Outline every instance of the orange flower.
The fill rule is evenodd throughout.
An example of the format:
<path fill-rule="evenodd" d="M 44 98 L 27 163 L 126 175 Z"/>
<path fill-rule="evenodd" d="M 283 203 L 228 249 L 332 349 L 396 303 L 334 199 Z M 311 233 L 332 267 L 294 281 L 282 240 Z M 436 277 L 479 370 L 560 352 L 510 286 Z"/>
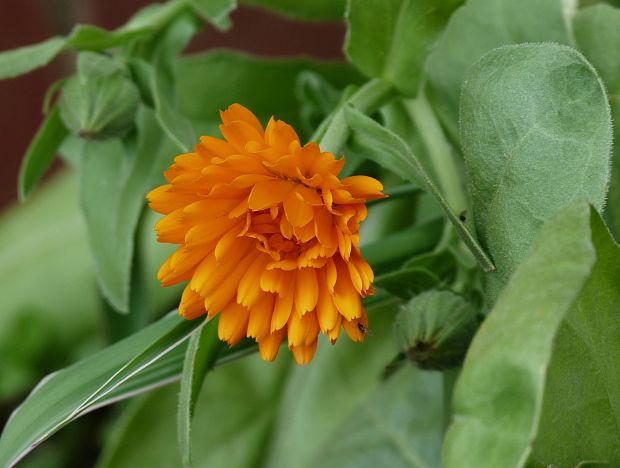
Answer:
<path fill-rule="evenodd" d="M 315 354 L 319 332 L 325 333 L 334 344 L 342 327 L 352 340 L 362 341 L 368 325 L 361 298 L 373 293 L 373 272 L 359 251 L 359 224 L 367 215 L 365 201 L 383 197 L 381 183 L 367 176 L 337 177 L 344 163 L 312 142 L 302 146 L 294 128 L 272 117 L 265 130 L 253 113 L 239 104 L 234 104 L 220 114 L 223 122 L 219 129 L 226 140 L 203 136 L 193 152 L 177 156 L 175 162 L 165 174 L 168 183 L 151 191 L 148 196 L 151 208 L 165 215 L 156 225 L 159 242 L 181 244 L 161 267 L 157 277 L 166 286 L 189 280 L 182 295 L 178 313 L 190 320 L 206 313 L 209 318 L 219 313 L 218 335 L 232 346 L 246 336 L 256 339 L 262 359 L 274 360 L 284 336 L 298 364 L 309 363 Z"/>

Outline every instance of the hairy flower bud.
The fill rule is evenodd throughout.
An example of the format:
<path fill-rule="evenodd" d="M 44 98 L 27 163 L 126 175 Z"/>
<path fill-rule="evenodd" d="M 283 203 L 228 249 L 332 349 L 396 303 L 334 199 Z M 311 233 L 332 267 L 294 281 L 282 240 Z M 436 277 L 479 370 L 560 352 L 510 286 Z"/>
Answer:
<path fill-rule="evenodd" d="M 478 320 L 476 310 L 460 296 L 452 292 L 432 290 L 421 294 L 415 297 L 402 307 L 396 318 L 394 325 L 394 335 L 399 351 L 405 355 L 423 369 L 443 370 L 458 366 L 462 361 L 473 336 L 478 326 Z"/>
<path fill-rule="evenodd" d="M 90 53 L 84 57 L 81 53 L 78 62 L 78 74 L 68 79 L 63 88 L 59 103 L 61 117 L 64 123 L 71 131 L 84 138 L 103 139 L 123 136 L 131 128 L 140 99 L 138 89 L 126 75 L 122 68 L 110 58 L 97 54 Z"/>

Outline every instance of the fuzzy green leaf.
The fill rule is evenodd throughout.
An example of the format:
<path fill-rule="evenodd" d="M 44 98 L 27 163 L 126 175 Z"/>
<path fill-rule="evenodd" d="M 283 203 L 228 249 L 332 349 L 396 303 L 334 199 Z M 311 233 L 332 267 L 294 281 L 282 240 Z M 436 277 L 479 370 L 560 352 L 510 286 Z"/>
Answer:
<path fill-rule="evenodd" d="M 58 149 L 66 137 L 68 133 L 60 118 L 58 108 L 54 108 L 49 114 L 33 138 L 24 156 L 20 170 L 18 182 L 18 189 L 20 200 L 25 201 L 29 195 L 52 162 Z"/>
<path fill-rule="evenodd" d="M 463 0 L 446 0 L 439 2 L 435 0 L 349 0 L 346 17 L 348 26 L 348 32 L 345 44 L 345 51 L 350 61 L 370 78 L 380 78 L 393 86 L 406 95 L 416 96 L 423 74 L 423 64 L 431 48 L 444 28 L 452 12 L 463 3 Z"/>
<path fill-rule="evenodd" d="M 602 4 L 580 10 L 574 20 L 574 33 L 578 47 L 592 63 L 599 73 L 606 87 L 611 107 L 612 117 L 616 127 L 614 137 L 614 156 L 609 197 L 605 215 L 616 238 L 620 240 L 620 130 L 617 125 L 620 120 L 620 55 L 611 51 L 620 50 L 620 8 Z"/>
<path fill-rule="evenodd" d="M 468 172 L 476 228 L 482 244 L 493 258 L 497 271 L 487 277 L 487 298 L 491 304 L 520 262 L 525 258 L 533 240 L 543 223 L 574 200 L 585 199 L 601 212 L 605 201 L 610 173 L 611 123 L 609 109 L 604 88 L 594 69 L 577 50 L 554 44 L 531 44 L 502 47 L 487 54 L 470 69 L 463 90 L 460 116 L 462 145 Z"/>
<path fill-rule="evenodd" d="M 564 8 L 564 0 L 468 0 L 465 5 L 454 13 L 449 22 L 447 28 L 428 58 L 425 69 L 428 76 L 435 104 L 444 124 L 453 138 L 458 138 L 458 120 L 459 98 L 462 85 L 467 69 L 483 55 L 493 49 L 505 45 L 529 42 L 541 42 L 548 41 L 570 44 L 568 27 L 569 19 L 564 15 L 571 10 Z"/>

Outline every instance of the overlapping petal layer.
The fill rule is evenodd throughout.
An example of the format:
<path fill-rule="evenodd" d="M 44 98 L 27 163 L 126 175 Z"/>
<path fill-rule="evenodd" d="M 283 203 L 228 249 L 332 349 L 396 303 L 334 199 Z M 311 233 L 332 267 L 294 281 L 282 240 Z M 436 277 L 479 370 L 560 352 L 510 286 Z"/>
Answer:
<path fill-rule="evenodd" d="M 162 265 L 158 277 L 164 286 L 189 281 L 183 293 L 179 308 L 180 314 L 189 319 L 205 314 L 210 318 L 219 312 L 218 330 L 220 338 L 233 345 L 246 336 L 256 339 L 262 359 L 273 360 L 284 337 L 299 364 L 310 363 L 316 350 L 318 334 L 322 331 L 334 344 L 342 328 L 352 340 L 361 341 L 369 324 L 360 299 L 372 293 L 373 272 L 359 251 L 359 225 L 367 215 L 365 201 L 383 197 L 381 183 L 367 176 L 338 177 L 345 161 L 328 152 L 322 152 L 315 142 L 302 146 L 294 128 L 272 117 L 265 129 L 249 110 L 237 103 L 220 113 L 223 123 L 220 127 L 224 140 L 206 136 L 201 138 L 194 152 L 180 155 L 165 174 L 168 183 L 151 191 L 148 196 L 151 208 L 165 215 L 156 225 L 159 241 L 181 245 Z"/>

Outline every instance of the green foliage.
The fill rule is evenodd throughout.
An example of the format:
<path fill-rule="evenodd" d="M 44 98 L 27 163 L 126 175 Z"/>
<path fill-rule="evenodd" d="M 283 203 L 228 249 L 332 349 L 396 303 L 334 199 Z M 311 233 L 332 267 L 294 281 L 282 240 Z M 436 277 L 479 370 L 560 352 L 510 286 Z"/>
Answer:
<path fill-rule="evenodd" d="M 251 468 L 257 466 L 264 453 L 268 439 L 266 435 L 273 425 L 284 378 L 288 371 L 290 362 L 284 355 L 271 365 L 266 365 L 256 356 L 251 356 L 246 359 L 215 369 L 205 381 L 203 390 L 197 402 L 192 435 L 194 468 L 209 467 Z M 181 466 L 175 431 L 174 421 L 178 403 L 178 387 L 173 386 L 156 391 L 131 403 L 122 416 L 114 431 L 99 463 L 97 468 L 129 468 L 137 465 L 160 466 Z"/>
<path fill-rule="evenodd" d="M 2 433 L 0 445 L 0 464 L 7 465 L 14 463 L 53 433 L 96 405 L 121 384 L 137 375 L 144 369 L 179 345 L 201 321 L 188 322 L 180 318 L 173 312 L 158 322 L 130 337 L 61 371 L 52 374 L 41 383 L 13 415 Z"/>
<path fill-rule="evenodd" d="M 47 65 L 65 46 L 65 39 L 61 37 L 52 37 L 38 44 L 7 51 L 0 52 L 0 79 L 4 79 L 16 77 Z"/>
<path fill-rule="evenodd" d="M 370 315 L 372 336 L 368 337 L 363 346 L 342 340 L 332 349 L 322 342 L 314 361 L 319 365 L 306 368 L 296 367 L 291 370 L 284 388 L 278 416 L 272 437 L 271 449 L 264 465 L 271 468 L 294 466 L 307 467 L 320 465 L 349 467 L 360 466 L 411 466 L 412 459 L 421 466 L 438 466 L 442 408 L 441 395 L 441 382 L 438 375 L 414 373 L 409 369 L 394 377 L 394 381 L 383 382 L 379 380 L 382 370 L 394 352 L 391 343 L 391 322 L 394 316 L 394 305 L 384 304 L 380 300 L 366 307 Z M 407 398 L 393 398 L 406 393 Z"/>
<path fill-rule="evenodd" d="M 91 139 L 106 139 L 124 136 L 132 127 L 139 101 L 139 93 L 133 82 L 125 77 L 120 73 L 115 73 L 99 78 L 83 75 L 71 77 L 64 85 L 62 94 L 59 102 L 60 115 L 65 126 L 74 133 L 84 138 Z"/>
<path fill-rule="evenodd" d="M 616 129 L 614 139 L 614 163 L 612 167 L 612 174 L 609 197 L 606 210 L 607 219 L 616 239 L 620 239 L 620 134 L 617 128 L 620 117 L 620 58 L 617 54 L 608 52 L 620 49 L 620 9 L 601 4 L 593 7 L 583 9 L 576 16 L 574 20 L 574 33 L 578 47 L 591 62 L 597 70 L 606 86 L 611 107 L 612 119 L 616 124 Z"/>
<path fill-rule="evenodd" d="M 346 0 L 241 0 L 241 2 L 247 4 L 269 9 L 284 15 L 296 18 L 314 21 L 319 20 L 342 20 L 344 13 Z"/>
<path fill-rule="evenodd" d="M 42 373 L 67 364 L 89 351 L 98 340 L 95 336 L 99 307 L 95 280 L 84 226 L 77 203 L 77 186 L 75 177 L 62 172 L 23 206 L 12 207 L 0 216 L 0 279 L 2 283 L 2 302 L 0 326 L 0 367 L 2 374 L 0 381 L 0 402 L 5 403 L 22 394 L 34 385 Z"/>
<path fill-rule="evenodd" d="M 190 56 L 179 63 L 177 74 L 178 107 L 194 124 L 200 134 L 217 134 L 219 121 L 218 110 L 225 109 L 232 103 L 237 102 L 251 109 L 265 123 L 272 115 L 289 123 L 295 127 L 299 126 L 299 106 L 294 83 L 302 71 L 312 71 L 317 73 L 331 85 L 340 88 L 349 83 L 359 83 L 360 77 L 350 66 L 344 64 L 315 62 L 304 59 L 272 59 L 253 57 L 239 53 L 227 51 L 215 51 L 210 53 Z"/>
<path fill-rule="evenodd" d="M 189 0 L 191 5 L 200 16 L 211 23 L 220 30 L 227 30 L 232 26 L 228 16 L 231 11 L 235 9 L 237 2 L 236 0 Z"/>
<path fill-rule="evenodd" d="M 620 357 L 616 351 L 620 342 L 620 319 L 617 312 L 620 306 L 620 295 L 618 289 L 620 278 L 620 247 L 610 238 L 609 233 L 597 213 L 591 212 L 591 230 L 590 247 L 596 251 L 596 260 L 577 297 L 572 304 L 557 332 L 546 381 L 537 439 L 531 457 L 532 462 L 539 466 L 554 464 L 558 466 L 573 466 L 592 460 L 611 466 L 620 464 L 620 434 L 616 429 L 620 423 L 620 376 L 616 370 L 620 364 Z M 571 389 L 570 396 L 566 396 L 566 388 Z"/>
<path fill-rule="evenodd" d="M 430 290 L 418 295 L 402 306 L 394 322 L 394 336 L 399 352 L 405 355 L 423 369 L 446 370 L 460 365 L 471 340 L 478 327 L 477 311 L 461 296 L 447 290 Z"/>
<path fill-rule="evenodd" d="M 350 63 L 323 62 L 308 58 L 260 58 L 234 51 L 218 50 L 180 57 L 205 21 L 222 30 L 229 29 L 236 0 L 172 0 L 148 5 L 115 30 L 77 24 L 68 35 L 0 54 L 0 79 L 14 77 L 46 65 L 65 49 L 76 53 L 75 73 L 52 84 L 44 100 L 45 117 L 24 158 L 19 181 L 20 199 L 28 198 L 58 151 L 79 181 L 62 174 L 26 204 L 0 217 L 0 277 L 3 283 L 0 328 L 0 414 L 45 372 L 79 360 L 42 380 L 7 422 L 0 438 L 0 466 L 11 465 L 60 429 L 91 410 L 180 381 L 121 407 L 105 424 L 84 419 L 29 463 L 61 464 L 92 433 L 105 433 L 100 467 L 148 466 L 307 467 L 488 467 L 620 465 L 620 372 L 620 253 L 599 213 L 617 236 L 620 232 L 620 142 L 610 123 L 620 119 L 620 10 L 601 1 L 477 0 L 240 0 L 301 20 L 345 20 L 345 55 Z M 201 135 L 219 136 L 220 111 L 237 102 L 253 110 L 264 125 L 272 115 L 293 125 L 301 138 L 347 159 L 340 177 L 356 174 L 378 177 L 390 197 L 371 201 L 360 234 L 361 251 L 374 270 L 376 295 L 363 300 L 370 319 L 364 345 L 341 338 L 334 347 L 322 339 L 311 366 L 295 366 L 284 349 L 274 364 L 259 362 L 252 339 L 229 349 L 218 340 L 216 321 L 185 321 L 173 313 L 161 318 L 162 312 L 178 306 L 182 285 L 162 290 L 154 274 L 173 247 L 158 244 L 152 226 L 160 217 L 145 208 L 145 193 L 163 183 L 162 173 L 177 153 L 191 151 Z"/>
<path fill-rule="evenodd" d="M 601 212 L 605 201 L 609 178 L 611 139 L 612 135 L 609 107 L 603 85 L 591 65 L 577 51 L 564 46 L 541 44 L 502 47 L 487 54 L 470 69 L 463 90 L 461 104 L 461 139 L 468 172 L 477 232 L 496 264 L 497 271 L 488 276 L 487 297 L 492 303 L 517 267 L 526 256 L 533 240 L 544 222 L 573 200 L 587 199 Z"/>
<path fill-rule="evenodd" d="M 354 141 L 363 148 L 375 161 L 391 171 L 404 177 L 408 180 L 424 187 L 435 197 L 445 211 L 448 218 L 453 224 L 456 230 L 475 256 L 482 268 L 486 271 L 492 271 L 494 267 L 491 261 L 466 226 L 459 218 L 430 178 L 418 160 L 411 152 L 405 143 L 398 136 L 368 117 L 351 107 L 345 109 L 346 118 L 354 132 Z"/>
<path fill-rule="evenodd" d="M 214 365 L 223 345 L 218 336 L 216 322 L 215 320 L 194 331 L 190 338 L 186 353 L 180 387 L 178 415 L 177 417 L 179 446 L 183 465 L 191 467 L 191 427 L 197 401 L 206 375 Z"/>
<path fill-rule="evenodd" d="M 18 186 L 19 196 L 21 200 L 25 200 L 37 184 L 39 180 L 52 163 L 58 149 L 68 134 L 67 130 L 62 123 L 59 113 L 58 108 L 53 108 L 46 118 L 35 135 L 26 152 L 20 170 L 18 182 Z"/>
<path fill-rule="evenodd" d="M 372 78 L 380 78 L 408 96 L 416 96 L 423 74 L 423 64 L 428 53 L 447 22 L 452 12 L 463 3 L 463 0 L 447 0 L 440 2 L 432 0 L 413 1 L 409 0 L 349 0 L 346 17 L 348 26 L 345 51 L 350 61 L 366 75 Z"/>
<path fill-rule="evenodd" d="M 521 0 L 517 2 L 510 0 L 470 0 L 453 15 L 443 35 L 429 56 L 426 65 L 426 71 L 437 106 L 437 110 L 452 137 L 458 138 L 458 120 L 459 98 L 467 69 L 483 55 L 493 49 L 505 45 L 530 42 L 546 42 L 569 43 L 568 22 L 562 0 Z"/>
<path fill-rule="evenodd" d="M 454 397 L 455 417 L 447 436 L 444 448 L 444 460 L 447 467 L 522 466 L 532 453 L 537 465 L 575 466 L 590 460 L 599 460 L 613 465 L 618 463 L 617 435 L 606 428 L 617 425 L 617 416 L 610 408 L 618 398 L 615 373 L 609 371 L 618 357 L 590 341 L 600 339 L 604 343 L 618 342 L 617 322 L 618 290 L 609 283 L 617 280 L 619 247 L 611 240 L 598 215 L 586 203 L 578 202 L 563 210 L 542 228 L 528 256 L 517 270 L 472 343 Z"/>
<path fill-rule="evenodd" d="M 88 229 L 90 243 L 102 292 L 110 303 L 121 312 L 129 312 L 129 289 L 131 266 L 134 249 L 134 235 L 139 217 L 144 205 L 144 197 L 148 189 L 154 185 L 161 177 L 161 172 L 169 163 L 169 148 L 162 148 L 162 136 L 151 112 L 144 107 L 140 112 L 137 135 L 125 143 L 118 139 L 113 139 L 102 142 L 96 141 L 87 141 L 82 148 L 83 158 L 80 165 L 81 194 L 81 202 Z"/>

